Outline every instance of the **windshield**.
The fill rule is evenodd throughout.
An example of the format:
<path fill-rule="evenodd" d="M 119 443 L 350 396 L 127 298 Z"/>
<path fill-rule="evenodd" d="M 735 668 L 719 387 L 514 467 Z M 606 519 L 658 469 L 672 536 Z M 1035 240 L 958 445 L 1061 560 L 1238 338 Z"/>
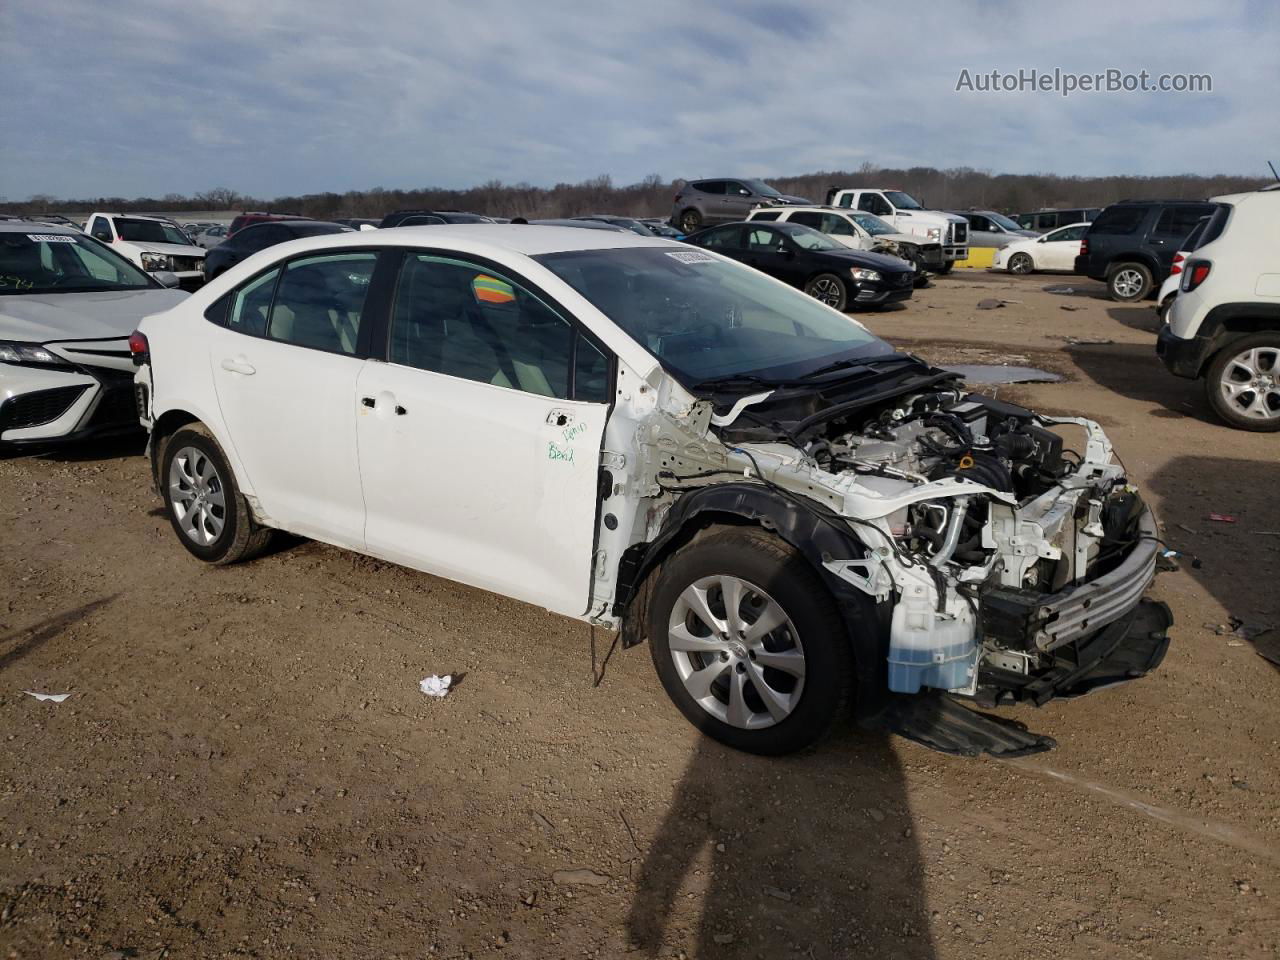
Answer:
<path fill-rule="evenodd" d="M 167 243 L 187 246 L 191 245 L 190 239 L 175 225 L 165 223 L 157 220 L 117 218 L 115 222 L 117 231 L 121 240 L 149 243 Z"/>
<path fill-rule="evenodd" d="M 884 195 L 895 208 L 912 210 L 913 209 L 924 209 L 913 197 L 901 191 L 885 191 Z"/>
<path fill-rule="evenodd" d="M 747 180 L 743 183 L 754 192 L 763 196 L 772 198 L 781 196 L 780 192 L 762 181 L 758 180 Z"/>
<path fill-rule="evenodd" d="M 652 354 L 686 387 L 729 376 L 800 377 L 840 359 L 890 355 L 894 350 L 857 323 L 800 292 L 787 287 L 750 268 L 724 260 L 703 251 L 645 247 L 546 254 L 534 258 L 561 278 Z"/>
<path fill-rule="evenodd" d="M 1023 229 L 1019 224 L 1010 218 L 1001 214 L 992 212 L 984 215 L 989 219 L 1008 231 L 1018 231 Z"/>
<path fill-rule="evenodd" d="M 868 213 L 858 212 L 851 212 L 850 215 L 860 227 L 872 236 L 896 233 L 895 228 L 877 216 Z"/>
<path fill-rule="evenodd" d="M 26 294 L 146 289 L 157 286 L 141 270 L 103 245 L 87 237 L 56 234 L 35 234 L 0 232 L 0 294 Z"/>

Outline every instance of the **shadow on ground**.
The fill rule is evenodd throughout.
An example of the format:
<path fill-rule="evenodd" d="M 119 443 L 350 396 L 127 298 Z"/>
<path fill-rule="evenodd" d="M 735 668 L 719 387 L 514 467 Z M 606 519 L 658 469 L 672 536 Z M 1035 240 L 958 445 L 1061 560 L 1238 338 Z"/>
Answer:
<path fill-rule="evenodd" d="M 1154 335 L 1160 330 L 1161 322 L 1155 311 L 1153 301 L 1144 301 L 1136 304 L 1118 304 L 1114 306 L 1108 307 L 1106 311 L 1109 317 L 1125 327 L 1153 335 L 1152 349 L 1154 353 Z"/>
<path fill-rule="evenodd" d="M 627 923 L 630 943 L 648 956 L 670 956 L 676 946 L 693 945 L 697 957 L 892 957 L 924 960 L 934 956 L 923 889 L 923 866 L 912 828 L 901 768 L 885 736 L 850 731 L 811 753 L 785 759 L 745 756 L 706 738 L 699 742 L 636 877 L 638 890 Z M 684 902 L 691 893 L 702 906 L 691 921 Z"/>
<path fill-rule="evenodd" d="M 1068 345 L 1068 352 L 1076 366 L 1097 384 L 1122 396 L 1164 408 L 1157 416 L 1182 416 L 1210 423 L 1218 423 L 1204 398 L 1201 382 L 1174 377 L 1154 353 L 1154 338 L 1151 344 L 1090 344 Z"/>
<path fill-rule="evenodd" d="M 1184 561 L 1183 568 L 1232 615 L 1244 621 L 1244 638 L 1260 650 L 1280 651 L 1280 600 L 1272 587 L 1280 577 L 1280 504 L 1275 497 L 1276 463 L 1225 457 L 1187 456 L 1175 458 L 1149 478 L 1147 486 L 1161 498 L 1161 519 L 1166 540 L 1175 548 L 1198 555 L 1203 563 L 1199 569 Z M 1233 524 L 1208 519 L 1210 512 L 1237 518 Z M 1276 625 L 1270 632 L 1252 635 L 1253 631 L 1267 628 Z M 1216 617 L 1206 612 L 1204 619 L 1206 625 Z"/>
<path fill-rule="evenodd" d="M 98 609 L 112 602 L 120 594 L 113 594 L 55 615 L 29 626 L 0 637 L 0 671 L 35 651 L 46 643 L 62 634 L 68 627 L 89 616 Z"/>

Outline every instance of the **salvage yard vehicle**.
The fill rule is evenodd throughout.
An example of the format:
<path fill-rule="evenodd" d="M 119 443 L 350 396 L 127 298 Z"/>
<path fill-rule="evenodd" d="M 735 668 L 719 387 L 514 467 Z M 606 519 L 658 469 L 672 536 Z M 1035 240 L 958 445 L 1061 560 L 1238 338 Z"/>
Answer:
<path fill-rule="evenodd" d="M 379 228 L 426 225 L 487 223 L 493 222 L 490 218 L 477 214 L 453 210 L 434 210 L 412 209 L 396 211 L 385 215 L 378 224 Z"/>
<path fill-rule="evenodd" d="M 1018 239 L 1038 236 L 1037 231 L 1022 228 L 1015 221 L 995 211 L 971 209 L 967 211 L 948 211 L 967 220 L 969 227 L 968 241 L 970 246 L 1001 248 Z"/>
<path fill-rule="evenodd" d="M 305 237 L 354 232 L 353 228 L 330 222 L 307 219 L 293 220 L 276 220 L 251 224 L 240 230 L 210 251 L 205 263 L 206 277 L 211 280 L 239 262 L 268 247 Z"/>
<path fill-rule="evenodd" d="M 748 217 L 748 221 L 766 221 L 795 223 L 818 230 L 851 248 L 895 256 L 924 268 L 941 263 L 941 244 L 923 241 L 918 237 L 899 233 L 883 220 L 866 212 L 844 208 L 815 206 L 811 207 L 789 207 L 753 210 Z M 916 285 L 927 283 L 927 276 L 920 272 Z"/>
<path fill-rule="evenodd" d="M 1040 236 L 1022 237 L 996 249 L 993 256 L 992 268 L 1018 274 L 1058 271 L 1071 273 L 1085 232 L 1089 226 L 1087 222 L 1063 227 Z"/>
<path fill-rule="evenodd" d="M 1141 301 L 1158 289 L 1169 273 L 1173 257 L 1187 236 L 1201 218 L 1212 214 L 1215 208 L 1212 202 L 1177 200 L 1126 200 L 1108 206 L 1090 225 L 1083 238 L 1074 265 L 1074 272 L 1106 283 L 1112 300 L 1123 302 Z"/>
<path fill-rule="evenodd" d="M 203 284 L 205 249 L 195 245 L 176 223 L 165 218 L 138 214 L 129 215 L 94 212 L 87 222 L 87 232 L 96 239 L 112 245 L 117 252 L 149 273 L 164 272 L 174 274 L 183 289 L 194 290 Z"/>
<path fill-rule="evenodd" d="M 1216 208 L 1181 265 L 1179 290 L 1169 307 L 1157 340 L 1157 351 L 1172 374 L 1191 379 L 1203 379 L 1208 402 L 1216 414 L 1236 429 L 1261 432 L 1280 430 L 1280 190 L 1273 186 L 1259 191 L 1213 198 Z"/>
<path fill-rule="evenodd" d="M 674 198 L 670 223 L 686 234 L 691 234 L 709 225 L 742 220 L 756 207 L 768 207 L 794 204 L 812 206 L 812 201 L 799 197 L 784 195 L 763 181 L 754 179 L 708 179 L 688 182 L 680 188 Z"/>
<path fill-rule="evenodd" d="M 685 238 L 686 243 L 711 250 L 744 263 L 797 288 L 840 312 L 856 306 L 880 306 L 909 299 L 920 274 L 916 265 L 897 257 L 855 250 L 818 230 L 795 223 L 773 223 L 753 220 L 710 228 Z"/>
<path fill-rule="evenodd" d="M 827 191 L 826 205 L 861 210 L 881 218 L 902 233 L 921 238 L 928 242 L 942 244 L 939 262 L 927 265 L 933 272 L 945 274 L 952 270 L 956 261 L 968 258 L 968 221 L 963 217 L 926 208 L 907 193 L 894 189 L 845 188 L 833 187 Z"/>
<path fill-rule="evenodd" d="M 817 740 L 851 705 L 859 717 L 952 752 L 1044 750 L 1052 743 L 960 704 L 1046 703 L 1131 678 L 1155 667 L 1167 647 L 1168 608 L 1142 598 L 1156 570 L 1156 524 L 1095 422 L 1050 416 L 967 392 L 957 375 L 898 352 L 853 320 L 763 274 L 710 251 L 632 233 L 492 224 L 463 230 L 427 227 L 312 238 L 275 247 L 229 271 L 172 311 L 145 319 L 131 342 L 155 482 L 178 541 L 196 558 L 219 565 L 249 559 L 279 528 L 505 595 L 621 633 L 625 647 L 646 641 L 665 690 L 694 726 L 734 747 L 765 754 L 792 752 Z"/>
<path fill-rule="evenodd" d="M 1093 222 L 1100 214 L 1103 208 L 1078 208 L 1066 209 L 1046 208 L 1035 212 L 1018 214 L 1012 218 L 1019 227 L 1037 234 L 1041 234 L 1057 228 L 1079 222 Z"/>
<path fill-rule="evenodd" d="M 0 448 L 71 440 L 138 429 L 128 338 L 143 316 L 168 309 L 188 296 L 164 285 L 112 250 L 74 228 L 7 220 L 0 224 Z"/>

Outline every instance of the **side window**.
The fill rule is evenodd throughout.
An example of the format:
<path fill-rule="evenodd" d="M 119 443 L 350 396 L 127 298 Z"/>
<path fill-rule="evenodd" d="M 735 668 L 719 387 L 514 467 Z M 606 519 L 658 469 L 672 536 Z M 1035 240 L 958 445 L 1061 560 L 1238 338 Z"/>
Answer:
<path fill-rule="evenodd" d="M 1090 234 L 1107 235 L 1125 235 L 1130 234 L 1137 230 L 1146 216 L 1147 208 L 1139 206 L 1126 206 L 1116 205 L 1105 209 L 1093 223 Z"/>
<path fill-rule="evenodd" d="M 725 193 L 725 181 L 701 181 L 692 185 L 702 193 L 721 195 Z"/>
<path fill-rule="evenodd" d="M 255 227 L 247 228 L 238 236 L 238 245 L 243 249 L 250 252 L 255 252 L 290 238 L 282 229 L 273 225 L 260 225 Z"/>
<path fill-rule="evenodd" d="M 238 332 L 259 336 L 264 335 L 276 283 L 281 271 L 277 268 L 252 281 L 235 293 L 227 323 L 228 328 Z"/>
<path fill-rule="evenodd" d="M 753 213 L 750 218 L 751 220 L 760 221 L 775 221 L 779 219 L 780 211 L 769 211 L 765 212 Z"/>
<path fill-rule="evenodd" d="M 877 194 L 871 193 L 865 193 L 860 196 L 859 201 L 858 208 L 878 216 L 890 215 L 892 211 L 891 207 L 885 199 Z"/>
<path fill-rule="evenodd" d="M 800 211 L 791 214 L 788 222 L 795 223 L 817 229 L 821 229 L 823 222 L 823 215 L 817 212 L 809 211 Z"/>
<path fill-rule="evenodd" d="M 94 238 L 110 243 L 113 239 L 110 224 L 106 218 L 100 217 L 95 217 L 90 232 Z"/>
<path fill-rule="evenodd" d="M 1032 225 L 1034 222 L 1034 217 L 1031 215 L 1021 214 L 1016 217 L 1015 220 L 1020 228 L 1025 229 L 1032 229 Z"/>
<path fill-rule="evenodd" d="M 726 227 L 714 230 L 707 234 L 702 240 L 700 245 L 712 249 L 740 249 L 741 226 L 731 225 Z"/>
<path fill-rule="evenodd" d="M 847 208 L 852 208 L 853 195 L 850 193 L 842 193 L 839 198 L 838 205 Z"/>
<path fill-rule="evenodd" d="M 855 231 L 847 218 L 836 214 L 823 214 L 820 229 L 825 233 L 837 236 L 856 236 Z"/>
<path fill-rule="evenodd" d="M 724 181 L 724 191 L 727 195 L 736 196 L 748 195 L 752 192 L 741 183 L 734 181 Z"/>
<path fill-rule="evenodd" d="M 569 323 L 526 288 L 480 267 L 457 260 L 418 255 L 406 260 L 401 272 L 392 315 L 389 356 L 391 362 L 546 397 L 609 402 L 608 359 Z"/>
<path fill-rule="evenodd" d="M 973 214 L 967 214 L 965 215 L 969 222 L 972 231 L 991 232 L 996 229 L 989 220 L 984 216 Z"/>
<path fill-rule="evenodd" d="M 268 334 L 269 338 L 336 353 L 355 354 L 363 309 L 378 254 L 370 253 L 342 253 L 303 258 L 289 263 L 280 282 L 271 308 Z"/>
<path fill-rule="evenodd" d="M 784 244 L 784 238 L 778 231 L 766 228 L 759 228 L 747 231 L 747 248 L 752 251 L 776 253 L 782 251 Z"/>
<path fill-rule="evenodd" d="M 1152 233 L 1174 239 L 1182 240 L 1193 230 L 1200 218 L 1207 212 L 1200 206 L 1178 205 L 1166 207 L 1162 212 Z"/>
<path fill-rule="evenodd" d="M 1055 211 L 1051 213 L 1044 213 L 1037 216 L 1037 229 L 1041 231 L 1046 231 L 1054 229 L 1058 226 L 1058 215 Z"/>
<path fill-rule="evenodd" d="M 435 225 L 444 224 L 445 222 L 442 218 L 434 216 L 422 215 L 408 217 L 399 224 L 399 226 L 424 225 Z"/>

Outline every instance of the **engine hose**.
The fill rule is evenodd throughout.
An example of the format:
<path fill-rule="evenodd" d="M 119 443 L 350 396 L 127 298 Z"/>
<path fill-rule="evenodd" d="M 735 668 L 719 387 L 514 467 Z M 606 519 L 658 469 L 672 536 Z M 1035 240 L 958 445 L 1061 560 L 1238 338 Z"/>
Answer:
<path fill-rule="evenodd" d="M 967 512 L 970 501 L 970 497 L 959 497 L 954 500 L 951 515 L 948 522 L 944 541 L 941 548 L 935 554 L 929 562 L 934 568 L 939 568 L 951 559 L 958 543 L 964 518 Z"/>

